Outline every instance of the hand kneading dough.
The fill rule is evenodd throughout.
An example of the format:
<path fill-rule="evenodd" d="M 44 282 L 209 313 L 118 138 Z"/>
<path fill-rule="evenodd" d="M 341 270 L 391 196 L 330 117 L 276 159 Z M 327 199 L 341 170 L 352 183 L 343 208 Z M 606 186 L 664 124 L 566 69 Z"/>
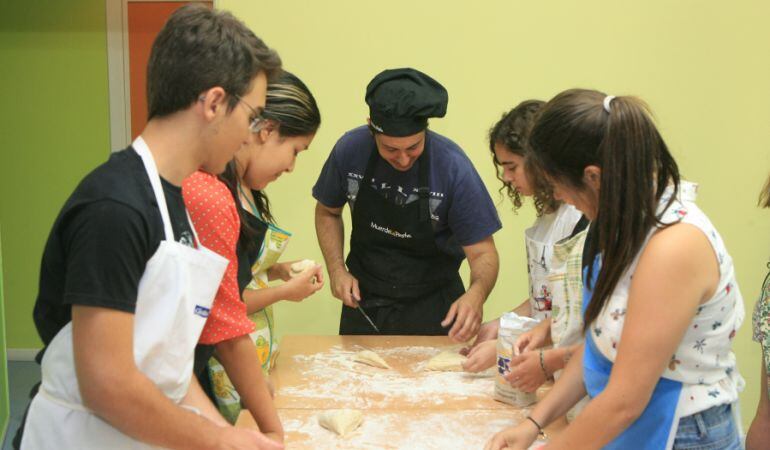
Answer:
<path fill-rule="evenodd" d="M 360 410 L 343 409 L 341 410 L 332 410 L 321 413 L 318 417 L 319 425 L 342 436 L 343 436 L 359 427 L 363 419 L 363 415 Z"/>
<path fill-rule="evenodd" d="M 450 351 L 452 350 L 442 352 L 429 360 L 425 370 L 434 371 L 463 371 L 462 364 L 467 358 L 456 351 Z"/>
<path fill-rule="evenodd" d="M 313 260 L 305 259 L 300 261 L 293 263 L 290 268 L 291 271 L 290 276 L 295 277 L 308 270 L 312 269 L 317 264 Z"/>
<path fill-rule="evenodd" d="M 375 367 L 387 369 L 391 369 L 391 367 L 378 355 L 375 352 L 368 350 L 357 352 L 354 358 L 354 361 L 369 365 Z"/>

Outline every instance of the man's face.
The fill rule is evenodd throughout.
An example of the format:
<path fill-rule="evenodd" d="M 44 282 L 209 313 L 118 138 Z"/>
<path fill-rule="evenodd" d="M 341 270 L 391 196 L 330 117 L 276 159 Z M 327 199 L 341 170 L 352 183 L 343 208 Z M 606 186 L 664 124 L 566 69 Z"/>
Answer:
<path fill-rule="evenodd" d="M 381 133 L 375 133 L 374 137 L 380 156 L 388 162 L 394 169 L 404 172 L 409 170 L 420 156 L 424 150 L 426 132 L 422 131 L 413 135 L 402 137 L 398 137 L 388 136 Z"/>
<path fill-rule="evenodd" d="M 201 167 L 204 171 L 214 174 L 222 173 L 226 165 L 233 157 L 235 153 L 241 146 L 250 144 L 253 140 L 253 134 L 250 128 L 250 124 L 256 116 L 261 114 L 264 109 L 266 100 L 267 78 L 264 72 L 260 72 L 252 81 L 248 92 L 238 99 L 238 104 L 231 110 L 227 110 L 228 97 L 222 97 L 216 118 L 213 123 L 214 130 L 207 147 L 207 157 Z"/>

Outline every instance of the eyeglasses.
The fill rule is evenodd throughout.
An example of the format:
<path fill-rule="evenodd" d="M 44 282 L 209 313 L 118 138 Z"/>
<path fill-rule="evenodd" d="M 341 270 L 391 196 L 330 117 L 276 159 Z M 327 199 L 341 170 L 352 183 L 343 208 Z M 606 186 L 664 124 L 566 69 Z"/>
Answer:
<path fill-rule="evenodd" d="M 238 95 L 233 95 L 239 102 L 247 107 L 251 111 L 252 115 L 250 121 L 249 128 L 252 133 L 259 133 L 267 124 L 267 119 L 262 115 L 262 111 L 258 111 L 246 102 Z"/>

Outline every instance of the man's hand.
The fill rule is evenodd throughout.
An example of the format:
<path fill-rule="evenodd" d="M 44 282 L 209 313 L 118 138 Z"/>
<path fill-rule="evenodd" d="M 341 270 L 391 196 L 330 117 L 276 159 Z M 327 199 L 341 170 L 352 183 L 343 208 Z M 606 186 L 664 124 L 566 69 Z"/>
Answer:
<path fill-rule="evenodd" d="M 331 272 L 330 273 L 330 278 L 332 294 L 346 305 L 352 308 L 357 308 L 361 298 L 359 287 L 358 280 L 354 277 L 343 267 L 338 267 Z"/>
<path fill-rule="evenodd" d="M 480 327 L 483 313 L 483 308 L 484 298 L 475 295 L 471 292 L 467 292 L 452 304 L 445 319 L 441 323 L 442 327 L 447 327 L 454 322 L 448 334 L 450 338 L 458 342 L 466 342 L 476 335 Z"/>

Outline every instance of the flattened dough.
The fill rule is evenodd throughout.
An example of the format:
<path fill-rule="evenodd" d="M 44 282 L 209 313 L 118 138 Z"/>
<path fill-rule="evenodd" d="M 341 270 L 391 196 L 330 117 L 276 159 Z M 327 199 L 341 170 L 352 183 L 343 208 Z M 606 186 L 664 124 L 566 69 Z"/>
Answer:
<path fill-rule="evenodd" d="M 312 269 L 316 265 L 315 261 L 309 259 L 305 259 L 300 261 L 293 263 L 290 268 L 291 271 L 290 276 L 295 277 L 308 270 Z"/>
<path fill-rule="evenodd" d="M 463 371 L 462 364 L 467 358 L 459 353 L 455 350 L 449 350 L 440 353 L 429 360 L 424 370 L 433 371 Z"/>
<path fill-rule="evenodd" d="M 357 353 L 354 357 L 354 361 L 369 365 L 375 367 L 387 369 L 391 369 L 391 367 L 378 355 L 374 352 L 369 350 L 364 350 Z"/>
<path fill-rule="evenodd" d="M 340 436 L 344 436 L 348 433 L 358 428 L 362 422 L 363 418 L 363 414 L 360 410 L 344 409 L 339 410 L 331 410 L 321 413 L 318 417 L 318 422 L 320 426 L 334 432 Z"/>

